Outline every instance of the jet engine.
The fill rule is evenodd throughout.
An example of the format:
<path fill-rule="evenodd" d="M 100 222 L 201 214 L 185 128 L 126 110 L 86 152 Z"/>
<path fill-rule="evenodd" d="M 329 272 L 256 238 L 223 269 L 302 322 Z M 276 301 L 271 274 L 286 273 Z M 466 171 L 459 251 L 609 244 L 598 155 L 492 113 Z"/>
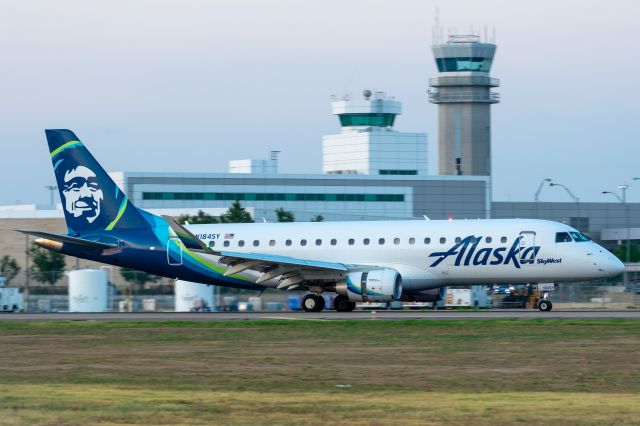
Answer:
<path fill-rule="evenodd" d="M 402 294 L 402 280 L 401 276 L 397 271 L 390 269 L 377 270 L 358 272 L 353 272 L 348 274 L 346 280 L 341 282 L 336 285 L 336 293 L 346 296 L 352 301 L 359 302 L 384 302 L 388 301 L 399 300 Z"/>
<path fill-rule="evenodd" d="M 402 294 L 402 302 L 437 302 L 443 299 L 445 295 L 446 291 L 445 287 L 438 288 L 427 290 L 417 291 L 405 293 Z"/>

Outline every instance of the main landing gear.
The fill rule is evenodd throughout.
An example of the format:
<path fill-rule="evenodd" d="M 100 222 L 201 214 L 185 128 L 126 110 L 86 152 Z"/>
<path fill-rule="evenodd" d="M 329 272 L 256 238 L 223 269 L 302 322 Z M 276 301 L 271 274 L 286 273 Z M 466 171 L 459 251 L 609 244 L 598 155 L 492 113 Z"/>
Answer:
<path fill-rule="evenodd" d="M 350 312 L 354 310 L 356 306 L 356 302 L 350 301 L 347 296 L 341 295 L 337 295 L 334 299 L 333 303 L 334 307 L 337 312 Z"/>
<path fill-rule="evenodd" d="M 302 303 L 303 309 L 307 312 L 319 312 L 323 310 L 325 306 L 325 301 L 323 297 L 317 294 L 311 293 L 303 297 Z"/>
<path fill-rule="evenodd" d="M 552 310 L 552 302 L 547 299 L 548 297 L 548 293 L 544 292 L 542 298 L 538 300 L 537 305 L 537 306 L 540 311 L 547 311 L 547 312 Z"/>

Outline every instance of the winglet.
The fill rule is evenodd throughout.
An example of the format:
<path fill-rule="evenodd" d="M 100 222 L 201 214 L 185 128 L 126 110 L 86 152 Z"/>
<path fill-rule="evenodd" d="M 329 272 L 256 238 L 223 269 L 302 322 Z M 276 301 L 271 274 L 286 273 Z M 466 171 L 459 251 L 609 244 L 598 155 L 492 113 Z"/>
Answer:
<path fill-rule="evenodd" d="M 172 229 L 176 234 L 176 235 L 185 246 L 189 250 L 211 253 L 212 251 L 204 242 L 195 236 L 188 230 L 183 226 L 178 223 L 175 219 L 166 215 L 161 216 L 167 221 Z"/>

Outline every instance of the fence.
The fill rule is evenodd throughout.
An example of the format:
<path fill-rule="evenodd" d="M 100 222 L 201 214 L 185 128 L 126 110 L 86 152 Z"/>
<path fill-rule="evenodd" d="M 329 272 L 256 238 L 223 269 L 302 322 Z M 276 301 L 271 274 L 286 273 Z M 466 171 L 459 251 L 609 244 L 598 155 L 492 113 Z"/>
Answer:
<path fill-rule="evenodd" d="M 549 295 L 556 308 L 607 308 L 616 309 L 633 307 L 640 308 L 640 286 L 636 284 L 626 288 L 619 282 L 610 282 L 603 281 L 584 283 L 561 283 L 556 286 L 556 290 Z M 142 300 L 151 298 L 156 300 L 156 310 L 174 310 L 174 280 L 165 278 L 153 277 L 147 281 L 148 275 L 133 271 L 128 275 L 129 281 L 125 280 L 120 273 L 119 268 L 109 268 L 110 295 L 108 305 L 109 310 L 118 310 L 119 301 L 131 300 L 135 310 L 142 309 Z M 37 276 L 28 276 L 23 271 L 7 283 L 7 286 L 20 288 L 25 295 L 28 311 L 38 311 L 43 306 L 50 306 L 51 310 L 63 311 L 68 310 L 68 276 L 62 273 L 55 284 L 47 284 L 37 280 Z M 227 296 L 235 296 L 239 302 L 246 302 L 250 298 L 258 295 L 256 291 L 227 288 L 218 288 L 217 295 L 221 299 Z M 263 302 L 277 302 L 286 307 L 286 297 L 293 295 L 301 295 L 305 292 L 291 292 L 267 290 L 263 296 Z"/>

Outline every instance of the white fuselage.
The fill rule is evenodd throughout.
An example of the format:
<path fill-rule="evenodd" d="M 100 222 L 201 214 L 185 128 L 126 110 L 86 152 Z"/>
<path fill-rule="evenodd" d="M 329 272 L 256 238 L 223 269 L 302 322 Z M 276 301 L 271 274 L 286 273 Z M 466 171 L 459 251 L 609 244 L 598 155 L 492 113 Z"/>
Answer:
<path fill-rule="evenodd" d="M 403 289 L 407 291 L 418 291 L 447 285 L 468 284 L 523 283 L 584 281 L 613 276 L 623 272 L 623 264 L 608 251 L 592 241 L 586 241 L 577 237 L 578 231 L 564 224 L 544 220 L 508 219 L 502 220 L 426 220 L 358 222 L 275 223 L 187 225 L 187 229 L 215 250 L 225 252 L 270 254 L 319 261 L 375 266 L 393 269 L 401 273 Z M 568 241 L 556 242 L 559 233 L 574 234 Z"/>

